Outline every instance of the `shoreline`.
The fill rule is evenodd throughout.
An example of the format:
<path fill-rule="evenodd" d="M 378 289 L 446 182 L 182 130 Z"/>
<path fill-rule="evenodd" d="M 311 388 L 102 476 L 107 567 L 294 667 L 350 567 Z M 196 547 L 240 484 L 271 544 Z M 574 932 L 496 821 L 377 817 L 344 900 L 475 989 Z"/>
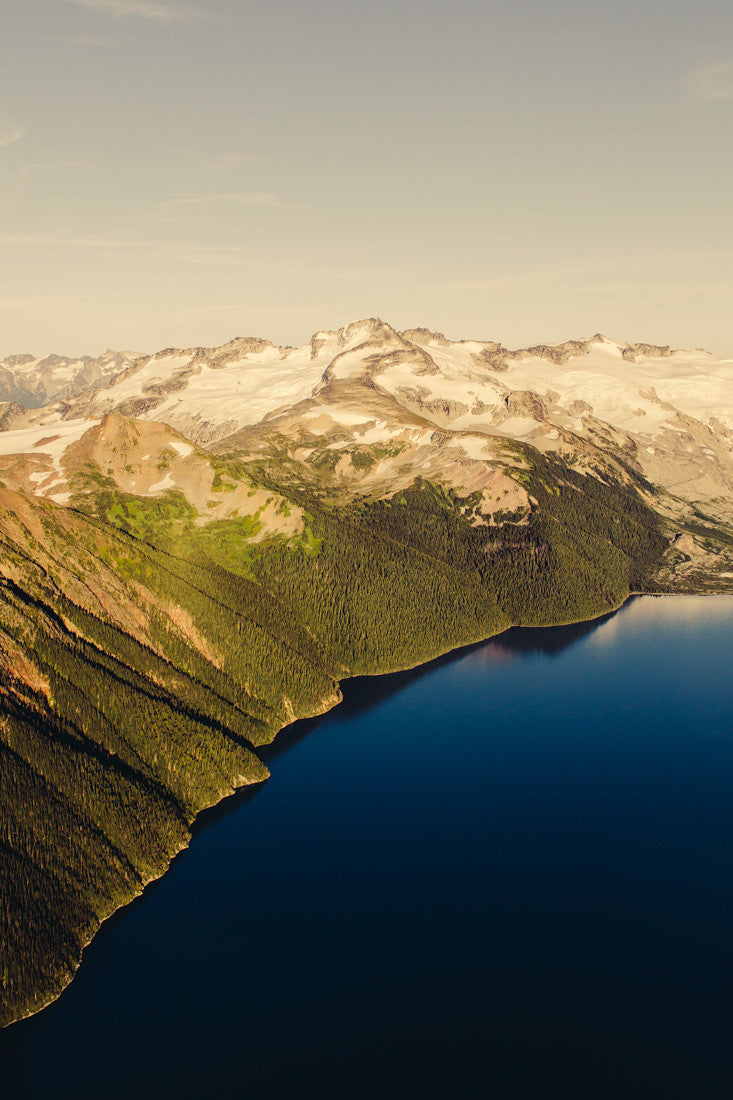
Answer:
<path fill-rule="evenodd" d="M 344 676 L 336 682 L 339 688 L 338 697 L 328 696 L 322 701 L 325 705 L 309 714 L 298 717 L 278 728 L 269 742 L 252 748 L 256 755 L 274 748 L 281 732 L 291 730 L 300 723 L 320 718 L 334 710 L 344 700 L 339 687 L 343 682 L 363 678 L 375 679 L 425 667 L 436 661 L 486 643 L 514 629 L 544 630 L 593 622 L 615 614 L 631 600 L 641 596 L 678 598 L 682 596 L 728 596 L 733 598 L 733 592 L 648 592 L 630 592 L 618 604 L 591 616 L 558 622 L 537 624 L 510 624 L 494 632 L 457 646 L 450 646 L 428 658 L 411 664 L 372 672 L 361 672 Z M 183 843 L 165 856 L 166 863 L 162 871 L 145 880 L 140 888 L 100 920 L 96 928 L 82 944 L 78 960 L 63 985 L 45 1000 L 1 1026 L 2 1031 L 37 1015 L 59 999 L 72 983 L 83 961 L 85 952 L 104 925 L 134 902 L 143 898 L 146 890 L 164 877 L 176 859 L 190 847 L 196 825 L 204 815 L 222 806 L 231 798 L 262 785 L 270 778 L 269 773 L 266 778 L 236 786 L 216 800 L 201 808 L 187 826 L 188 834 Z"/>

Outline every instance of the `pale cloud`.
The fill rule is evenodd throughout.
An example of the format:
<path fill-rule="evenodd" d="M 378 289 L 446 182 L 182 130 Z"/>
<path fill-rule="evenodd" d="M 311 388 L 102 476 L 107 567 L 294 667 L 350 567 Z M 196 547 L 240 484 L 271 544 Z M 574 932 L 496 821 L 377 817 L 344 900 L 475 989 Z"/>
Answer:
<path fill-rule="evenodd" d="M 708 102 L 733 99 L 733 61 L 719 63 L 712 63 L 693 70 L 687 74 L 686 83 L 688 88 L 696 99 Z"/>
<path fill-rule="evenodd" d="M 25 131 L 22 126 L 14 122 L 0 118 L 0 147 L 9 146 L 24 136 Z"/>
<path fill-rule="evenodd" d="M 211 13 L 202 7 L 184 4 L 160 3 L 155 0 L 66 0 L 66 2 L 92 11 L 110 15 L 118 19 L 139 18 L 162 24 L 187 23 L 211 18 Z"/>

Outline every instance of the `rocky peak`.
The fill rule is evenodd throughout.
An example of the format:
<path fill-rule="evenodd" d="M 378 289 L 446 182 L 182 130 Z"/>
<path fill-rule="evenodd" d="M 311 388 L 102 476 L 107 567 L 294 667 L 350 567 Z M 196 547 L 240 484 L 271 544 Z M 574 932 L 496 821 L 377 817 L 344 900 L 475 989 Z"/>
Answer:
<path fill-rule="evenodd" d="M 69 363 L 79 361 L 76 359 L 72 359 L 53 353 L 37 362 L 37 368 L 40 370 L 44 368 L 51 369 L 63 366 Z"/>
<path fill-rule="evenodd" d="M 10 368 L 15 368 L 25 366 L 36 361 L 36 357 L 29 353 L 20 353 L 16 354 L 12 354 L 8 356 L 0 362 L 0 366 L 4 366 Z"/>
<path fill-rule="evenodd" d="M 374 342 L 381 343 L 395 339 L 399 339 L 399 334 L 388 324 L 384 322 L 379 318 L 372 317 L 356 321 L 339 330 L 339 334 L 342 335 L 345 344 L 361 342 Z"/>
<path fill-rule="evenodd" d="M 378 318 L 371 317 L 355 321 L 337 330 L 323 330 L 315 333 L 311 340 L 311 349 L 317 347 L 316 354 L 329 343 L 334 343 L 336 349 L 359 345 L 363 343 L 382 343 L 395 339 L 401 339 L 400 334 L 389 325 Z"/>
<path fill-rule="evenodd" d="M 423 344 L 428 343 L 433 343 L 442 346 L 450 346 L 450 342 L 443 333 L 437 332 L 424 327 L 418 327 L 405 330 L 401 333 L 402 337 L 411 342 L 415 342 Z"/>

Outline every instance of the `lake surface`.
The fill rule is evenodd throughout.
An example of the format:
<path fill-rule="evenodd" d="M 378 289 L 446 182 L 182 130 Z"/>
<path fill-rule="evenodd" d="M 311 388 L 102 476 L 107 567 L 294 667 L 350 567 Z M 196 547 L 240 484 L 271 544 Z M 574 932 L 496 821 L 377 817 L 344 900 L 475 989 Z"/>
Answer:
<path fill-rule="evenodd" d="M 105 926 L 88 950 L 77 978 L 54 1006 L 0 1034 L 0 1093 L 9 1100 L 244 1097 L 260 1098 L 463 1097 L 529 1098 L 730 1097 L 733 1093 L 733 597 L 642 597 L 602 621 L 563 628 L 514 631 L 406 674 L 345 683 L 345 702 L 327 716 L 290 728 L 268 758 L 272 779 L 210 813 L 165 878 Z"/>

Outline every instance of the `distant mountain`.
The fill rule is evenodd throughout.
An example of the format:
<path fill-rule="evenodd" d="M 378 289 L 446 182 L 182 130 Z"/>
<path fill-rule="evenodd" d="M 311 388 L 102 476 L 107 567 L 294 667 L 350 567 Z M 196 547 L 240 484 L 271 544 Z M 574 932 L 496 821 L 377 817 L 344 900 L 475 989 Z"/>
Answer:
<path fill-rule="evenodd" d="M 0 935 L 4 950 L 0 987 L 0 1023 L 40 1010 L 71 980 L 84 947 L 105 917 L 141 891 L 187 842 L 195 815 L 236 788 L 268 776 L 256 751 L 292 719 L 318 713 L 337 703 L 341 677 L 407 667 L 510 626 L 578 621 L 615 609 L 631 592 L 733 592 L 733 361 L 646 344 L 619 344 L 603 336 L 513 351 L 488 341 L 451 341 L 424 328 L 401 331 L 369 318 L 334 332 L 318 332 L 300 349 L 242 337 L 216 348 L 167 349 L 148 356 L 109 352 L 98 360 L 11 356 L 2 363 L 6 399 L 0 410 Z"/>
<path fill-rule="evenodd" d="M 99 360 L 79 360 L 99 374 L 84 389 L 76 372 L 73 393 L 61 393 L 72 365 L 56 356 L 46 360 L 46 391 L 58 396 L 40 417 L 6 408 L 4 427 L 47 426 L 54 421 L 99 420 L 109 413 L 166 423 L 200 446 L 263 446 L 272 433 L 292 441 L 335 431 L 340 436 L 333 444 L 393 446 L 409 427 L 411 450 L 415 448 L 418 430 L 426 440 L 438 430 L 451 442 L 450 462 L 483 461 L 483 448 L 502 439 L 513 439 L 587 464 L 613 456 L 674 496 L 733 521 L 733 360 L 720 360 L 701 350 L 683 351 L 647 344 L 619 344 L 603 336 L 511 351 L 494 342 L 468 340 L 453 342 L 424 328 L 397 332 L 379 319 L 367 319 L 333 332 L 318 332 L 303 348 L 278 347 L 266 340 L 241 337 L 216 348 L 169 349 L 136 357 L 108 352 Z M 384 491 L 400 462 L 378 467 Z M 428 462 L 429 476 L 438 476 L 442 459 Z M 17 366 L 35 378 L 39 366 Z M 15 445 L 10 438 L 0 444 L 3 451 Z M 363 467 L 354 476 L 365 479 Z M 348 480 L 344 463 L 339 472 Z"/>
<path fill-rule="evenodd" d="M 87 356 L 72 358 L 53 354 L 41 359 L 29 354 L 19 354 L 11 355 L 0 361 L 0 402 L 12 402 L 29 409 L 35 409 L 57 400 L 66 400 L 78 393 L 104 384 L 135 361 L 133 353 L 108 351 L 98 358 Z"/>

